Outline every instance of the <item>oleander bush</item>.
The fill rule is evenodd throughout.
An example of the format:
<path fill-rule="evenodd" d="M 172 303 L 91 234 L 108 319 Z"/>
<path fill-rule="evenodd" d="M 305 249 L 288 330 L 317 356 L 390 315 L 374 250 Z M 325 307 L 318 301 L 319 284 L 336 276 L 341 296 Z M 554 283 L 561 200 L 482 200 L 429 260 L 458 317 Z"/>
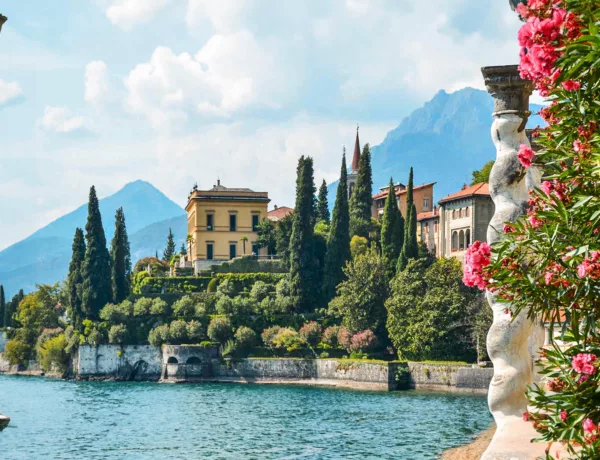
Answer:
<path fill-rule="evenodd" d="M 315 321 L 310 322 L 306 323 L 300 328 L 299 333 L 300 337 L 309 345 L 315 347 L 319 342 L 321 338 L 322 331 L 322 327 Z"/>

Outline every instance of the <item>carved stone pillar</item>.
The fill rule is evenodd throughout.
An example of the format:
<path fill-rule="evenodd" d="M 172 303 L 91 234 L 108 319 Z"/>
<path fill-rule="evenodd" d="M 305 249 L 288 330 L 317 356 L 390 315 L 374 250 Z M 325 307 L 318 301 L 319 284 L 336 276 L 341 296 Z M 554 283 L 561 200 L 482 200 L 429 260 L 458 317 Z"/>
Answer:
<path fill-rule="evenodd" d="M 488 403 L 497 425 L 497 432 L 483 459 L 520 458 L 534 458 L 542 452 L 538 452 L 540 445 L 529 445 L 529 440 L 535 436 L 531 424 L 522 422 L 522 413 L 527 409 L 526 388 L 533 380 L 533 364 L 532 351 L 537 351 L 543 343 L 539 341 L 540 328 L 527 319 L 525 311 L 513 320 L 510 315 L 505 313 L 506 304 L 497 302 L 495 294 L 487 293 L 487 299 L 493 311 L 493 323 L 487 335 L 487 349 L 494 366 L 494 375 L 488 392 Z M 487 239 L 490 244 L 499 241 L 502 237 L 504 223 L 514 221 L 526 211 L 529 190 L 541 183 L 541 172 L 534 166 L 525 170 L 516 156 L 521 144 L 530 145 L 524 130 L 529 116 L 529 98 L 533 89 L 532 83 L 520 78 L 517 65 L 487 67 L 482 69 L 487 89 L 494 99 L 494 117 L 491 133 L 497 152 L 496 160 L 491 172 L 489 181 L 490 193 L 495 205 L 495 213 L 488 228 Z"/>

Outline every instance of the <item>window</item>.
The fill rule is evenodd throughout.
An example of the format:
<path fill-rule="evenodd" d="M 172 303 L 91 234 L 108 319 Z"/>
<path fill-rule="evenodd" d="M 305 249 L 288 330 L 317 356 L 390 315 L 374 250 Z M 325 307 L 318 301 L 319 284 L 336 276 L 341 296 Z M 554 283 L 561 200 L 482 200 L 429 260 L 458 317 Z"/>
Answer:
<path fill-rule="evenodd" d="M 426 211 L 429 207 L 429 200 L 428 198 L 424 198 L 423 206 Z"/>
<path fill-rule="evenodd" d="M 463 213 L 462 209 L 463 208 L 459 209 L 458 213 L 458 217 L 461 218 L 463 217 Z"/>
<path fill-rule="evenodd" d="M 465 216 L 468 217 L 470 216 L 470 209 L 468 206 L 465 210 Z"/>
<path fill-rule="evenodd" d="M 237 231 L 237 215 L 235 214 L 230 214 L 229 219 L 229 223 L 230 231 L 234 232 Z"/>
<path fill-rule="evenodd" d="M 258 256 L 259 254 L 259 249 L 258 244 L 254 243 L 252 245 L 252 252 L 254 256 Z"/>
<path fill-rule="evenodd" d="M 207 243 L 207 259 L 209 260 L 213 260 L 214 256 L 214 248 L 213 243 Z"/>
<path fill-rule="evenodd" d="M 253 214 L 252 217 L 252 230 L 253 232 L 257 232 L 258 231 L 259 219 L 259 215 L 257 214 Z"/>
<path fill-rule="evenodd" d="M 237 254 L 237 243 L 230 243 L 229 255 L 231 260 L 232 259 L 235 258 Z"/>
<path fill-rule="evenodd" d="M 452 213 L 452 219 L 455 219 L 456 217 L 456 210 L 453 210 Z"/>
<path fill-rule="evenodd" d="M 211 214 L 207 214 L 206 219 L 206 227 L 207 231 L 213 231 L 214 229 L 214 216 Z"/>
<path fill-rule="evenodd" d="M 465 237 L 464 232 L 462 229 L 459 234 L 459 247 L 458 249 L 462 251 L 463 250 L 465 249 Z"/>
<path fill-rule="evenodd" d="M 470 229 L 467 229 L 466 232 L 466 247 L 468 247 L 471 243 L 470 239 L 471 239 L 470 233 Z"/>

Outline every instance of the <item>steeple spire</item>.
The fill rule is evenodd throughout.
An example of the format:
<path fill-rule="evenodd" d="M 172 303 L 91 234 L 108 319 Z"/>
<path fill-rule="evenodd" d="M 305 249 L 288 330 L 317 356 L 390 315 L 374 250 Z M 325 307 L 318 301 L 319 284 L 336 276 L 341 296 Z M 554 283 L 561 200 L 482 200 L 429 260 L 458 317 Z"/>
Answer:
<path fill-rule="evenodd" d="M 352 172 L 354 172 L 358 171 L 359 163 L 360 159 L 360 155 L 359 130 L 359 126 L 357 123 L 357 130 L 355 144 L 354 153 L 352 163 Z"/>

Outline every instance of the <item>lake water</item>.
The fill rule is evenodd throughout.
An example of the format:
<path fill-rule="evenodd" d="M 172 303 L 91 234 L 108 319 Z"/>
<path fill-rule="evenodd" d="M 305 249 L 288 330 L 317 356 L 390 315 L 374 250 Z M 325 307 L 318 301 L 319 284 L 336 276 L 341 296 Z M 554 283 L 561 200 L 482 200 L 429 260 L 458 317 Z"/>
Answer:
<path fill-rule="evenodd" d="M 382 393 L 311 387 L 225 384 L 173 385 L 150 383 L 74 382 L 37 378 L 0 376 L 0 411 L 12 418 L 11 425 L 0 434 L 0 459 L 23 459 L 292 459 L 434 459 L 442 450 L 469 442 L 473 435 L 489 427 L 491 423 L 485 396 L 416 392 Z"/>

